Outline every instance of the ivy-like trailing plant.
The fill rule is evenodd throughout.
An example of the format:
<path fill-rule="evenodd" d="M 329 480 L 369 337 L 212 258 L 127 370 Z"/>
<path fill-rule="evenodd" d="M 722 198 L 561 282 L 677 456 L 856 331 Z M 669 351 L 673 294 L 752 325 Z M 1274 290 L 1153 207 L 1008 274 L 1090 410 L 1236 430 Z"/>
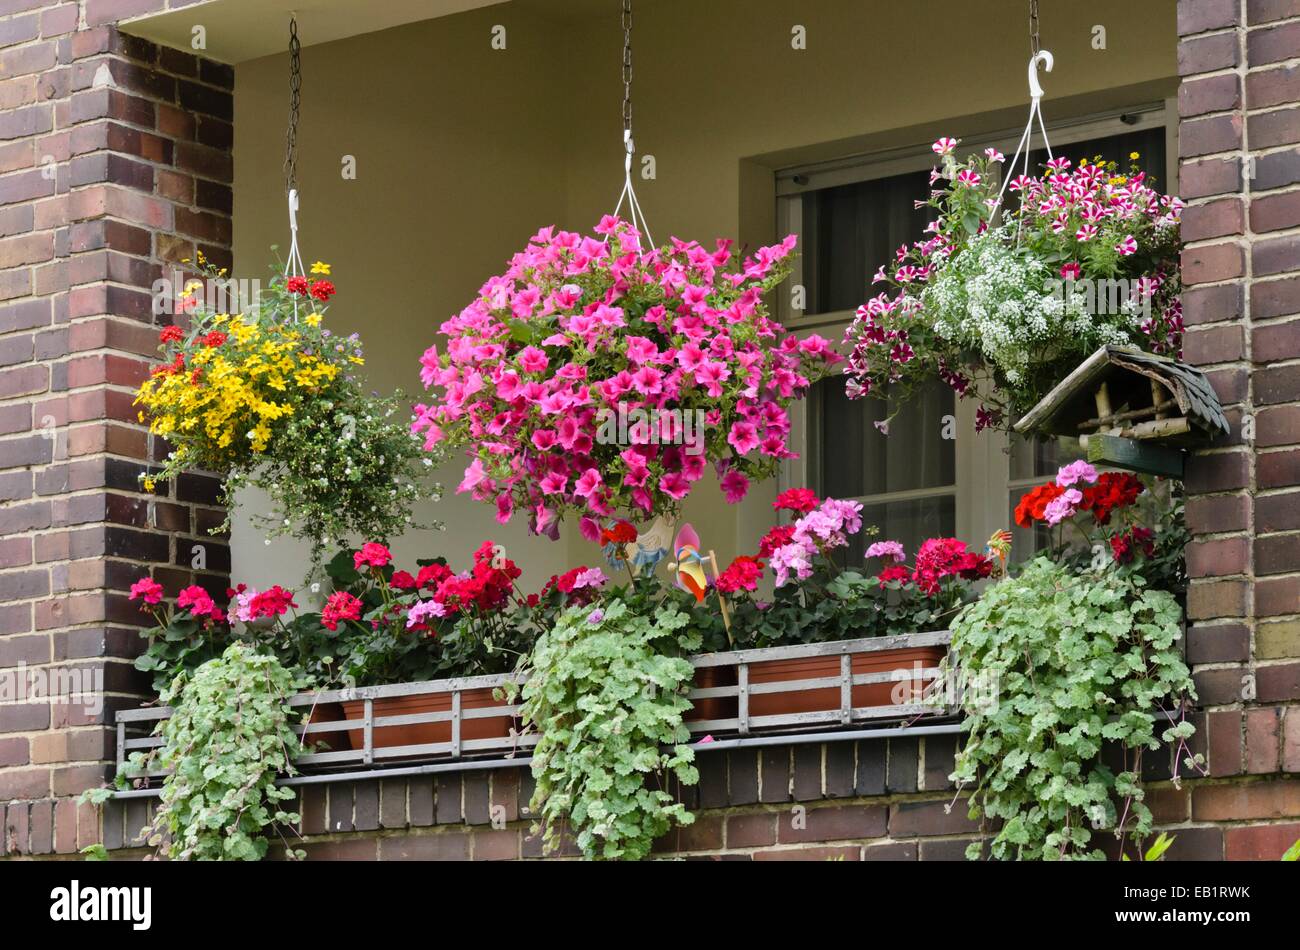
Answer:
<path fill-rule="evenodd" d="M 148 843 L 171 860 L 261 860 L 269 849 L 269 831 L 282 833 L 300 821 L 298 815 L 285 809 L 284 803 L 294 797 L 293 790 L 277 787 L 277 776 L 294 772 L 290 758 L 300 741 L 291 728 L 296 712 L 285 702 L 305 683 L 269 655 L 238 641 L 190 674 L 181 674 L 160 696 L 161 701 L 174 707 L 173 715 L 158 725 L 163 744 L 149 753 L 134 753 L 118 779 L 119 786 L 156 769 L 170 770 L 163 783 L 160 806 L 148 831 Z M 101 802 L 109 793 L 102 789 L 88 799 Z M 290 858 L 303 858 L 302 850 L 285 848 Z"/>
<path fill-rule="evenodd" d="M 1079 574 L 1043 556 L 1027 564 L 1019 575 L 996 584 L 953 620 L 952 653 L 967 683 L 982 687 L 963 691 L 967 736 L 952 776 L 960 788 L 971 786 L 970 817 L 1002 823 L 989 847 L 994 859 L 1102 859 L 1101 833 L 1139 842 L 1151 832 L 1152 820 L 1140 782 L 1142 753 L 1173 747 L 1176 783 L 1179 763 L 1198 770 L 1204 758 L 1186 750 L 1195 727 L 1185 717 L 1188 699 L 1195 697 L 1191 676 L 1180 652 L 1180 608 L 1172 593 L 1150 589 L 1140 575 L 1112 570 Z M 1115 769 L 1102 747 L 1113 745 L 1124 757 Z M 982 845 L 978 842 L 968 847 L 968 857 L 978 858 Z"/>
<path fill-rule="evenodd" d="M 573 607 L 561 614 L 554 628 L 538 638 L 522 694 L 524 723 L 541 731 L 531 767 L 537 784 L 531 806 L 539 816 L 545 848 L 554 851 L 565 824 L 570 827 L 583 854 L 590 859 L 639 860 L 649 855 L 653 841 L 675 826 L 692 824 L 694 816 L 665 789 L 670 774 L 682 785 L 693 785 L 699 780 L 682 715 L 692 706 L 686 696 L 694 670 L 684 654 L 699 648 L 698 635 L 689 632 L 687 615 L 666 602 L 656 609 L 640 600 L 616 598 L 603 607 Z"/>

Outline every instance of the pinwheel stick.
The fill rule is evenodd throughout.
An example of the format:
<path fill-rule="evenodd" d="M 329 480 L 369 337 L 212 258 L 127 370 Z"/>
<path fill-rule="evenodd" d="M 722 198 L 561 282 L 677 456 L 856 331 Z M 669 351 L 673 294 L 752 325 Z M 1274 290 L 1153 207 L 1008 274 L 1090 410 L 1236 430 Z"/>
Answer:
<path fill-rule="evenodd" d="M 715 552 L 710 549 L 708 561 L 712 564 L 714 575 L 714 588 L 718 598 L 724 623 L 724 627 L 727 634 L 730 645 L 734 647 L 734 641 L 731 634 L 731 630 L 729 612 L 725 599 L 717 584 L 720 573 Z"/>

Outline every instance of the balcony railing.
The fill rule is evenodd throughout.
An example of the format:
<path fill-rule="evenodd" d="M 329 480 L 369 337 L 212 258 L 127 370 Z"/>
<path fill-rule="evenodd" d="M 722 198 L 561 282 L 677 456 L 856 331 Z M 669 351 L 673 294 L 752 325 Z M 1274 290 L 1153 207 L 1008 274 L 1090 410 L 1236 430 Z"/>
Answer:
<path fill-rule="evenodd" d="M 693 714 L 722 712 L 727 714 L 687 721 L 692 737 L 708 737 L 718 748 L 814 739 L 818 741 L 912 732 L 953 732 L 957 726 L 934 726 L 934 721 L 953 716 L 955 710 L 928 697 L 911 695 L 912 701 L 854 706 L 856 689 L 903 683 L 903 693 L 932 692 L 941 675 L 937 664 L 910 663 L 895 669 L 854 672 L 855 660 L 888 659 L 888 650 L 947 647 L 951 635 L 943 631 L 695 655 L 696 685 L 687 693 L 696 708 Z M 517 679 L 518 673 L 303 693 L 290 698 L 289 704 L 307 711 L 306 725 L 296 726 L 305 750 L 293 758 L 302 782 L 314 775 L 337 777 L 338 770 L 431 771 L 523 765 L 538 736 L 520 731 L 519 706 L 500 696 L 484 699 Z M 157 724 L 171 715 L 171 707 L 148 707 L 116 713 L 116 756 L 119 773 L 132 753 L 157 748 L 163 740 L 152 734 Z M 833 674 L 776 680 L 762 673 L 776 663 L 820 659 L 838 660 Z M 382 740 L 381 730 L 446 723 L 446 740 L 395 745 Z M 811 710 L 755 714 L 755 709 L 776 705 L 765 697 L 807 693 L 819 690 Z M 424 697 L 446 709 L 387 715 L 382 708 L 388 701 Z M 475 720 L 511 720 L 498 736 L 470 737 Z M 884 726 L 889 727 L 862 731 L 862 725 Z M 155 778 L 164 773 L 152 772 L 139 778 Z"/>

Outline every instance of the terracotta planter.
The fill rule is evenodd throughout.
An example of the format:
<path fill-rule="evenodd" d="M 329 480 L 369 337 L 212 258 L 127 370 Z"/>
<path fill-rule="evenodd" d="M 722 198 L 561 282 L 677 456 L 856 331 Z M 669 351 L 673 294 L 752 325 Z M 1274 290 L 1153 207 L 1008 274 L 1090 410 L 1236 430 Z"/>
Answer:
<path fill-rule="evenodd" d="M 350 745 L 347 736 L 342 732 L 336 731 L 325 733 L 313 733 L 306 736 L 311 747 L 303 750 L 310 752 L 337 751 L 346 751 Z M 312 707 L 308 707 L 304 715 L 310 717 L 304 724 L 312 723 L 316 724 L 345 721 L 346 716 L 340 703 L 319 703 Z M 325 748 L 319 748 L 319 744 L 324 744 Z"/>
<path fill-rule="evenodd" d="M 836 710 L 840 708 L 840 687 L 825 687 L 778 693 L 751 693 L 749 697 L 749 714 L 753 716 L 782 715 L 805 712 Z M 780 682 L 840 676 L 841 662 L 839 654 L 755 663 L 749 666 L 749 683 L 754 684 Z M 931 646 L 851 654 L 853 674 L 882 673 L 905 669 L 936 667 L 947 652 L 944 646 Z M 930 681 L 910 678 L 905 680 L 852 686 L 851 703 L 856 708 L 895 705 L 895 689 L 904 689 L 904 702 L 918 702 L 924 688 Z"/>
<path fill-rule="evenodd" d="M 392 726 L 378 726 L 373 729 L 372 741 L 375 748 L 451 742 L 451 720 L 433 722 Z M 379 698 L 373 701 L 374 717 L 394 716 L 451 711 L 452 695 L 449 691 L 408 696 Z M 515 719 L 509 715 L 461 720 L 461 740 L 488 739 L 507 739 Z M 493 687 L 461 691 L 461 709 L 466 710 L 497 706 L 501 704 L 493 695 Z M 348 720 L 361 719 L 364 715 L 364 700 L 349 700 L 341 704 Z M 353 750 L 364 748 L 364 729 L 358 728 L 346 731 Z"/>
<path fill-rule="evenodd" d="M 688 722 L 734 718 L 737 716 L 737 698 L 733 696 L 705 698 L 692 700 L 693 708 L 683 715 L 683 721 Z M 721 667 L 701 667 L 696 669 L 693 684 L 694 688 L 710 688 L 728 686 L 734 686 L 737 682 L 736 669 L 732 665 Z"/>

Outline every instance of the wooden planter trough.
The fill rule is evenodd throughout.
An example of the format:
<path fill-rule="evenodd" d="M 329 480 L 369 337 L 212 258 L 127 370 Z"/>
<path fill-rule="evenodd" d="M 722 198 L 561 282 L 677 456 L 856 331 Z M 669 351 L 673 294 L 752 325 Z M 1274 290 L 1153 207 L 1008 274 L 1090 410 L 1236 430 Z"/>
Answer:
<path fill-rule="evenodd" d="M 689 696 L 695 708 L 685 717 L 692 736 L 810 731 L 833 727 L 946 714 L 951 711 L 923 702 L 922 692 L 939 678 L 938 667 L 951 637 L 946 631 L 698 655 L 692 658 L 697 673 Z M 298 767 L 311 770 L 407 764 L 415 760 L 506 759 L 525 753 L 537 742 L 536 734 L 520 734 L 519 707 L 493 695 L 516 676 L 506 674 L 299 694 L 289 704 L 305 708 L 309 721 L 295 730 L 303 739 L 303 751 L 294 758 Z M 166 706 L 119 711 L 116 717 L 118 770 L 133 752 L 157 747 L 162 740 L 146 733 L 173 711 Z"/>

